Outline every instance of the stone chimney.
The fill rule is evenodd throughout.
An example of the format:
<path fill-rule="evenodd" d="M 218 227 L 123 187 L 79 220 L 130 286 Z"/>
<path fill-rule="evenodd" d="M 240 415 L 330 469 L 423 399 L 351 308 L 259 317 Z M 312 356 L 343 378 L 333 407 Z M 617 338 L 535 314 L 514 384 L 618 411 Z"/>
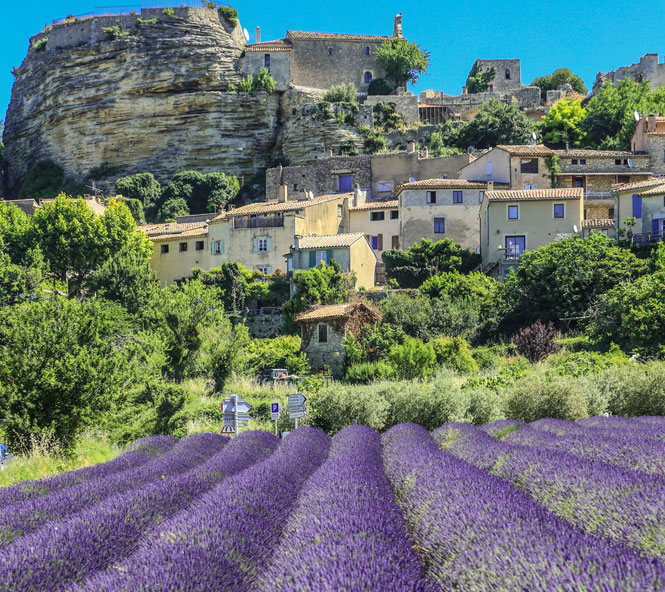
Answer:
<path fill-rule="evenodd" d="M 652 113 L 650 113 L 647 118 L 647 127 L 646 129 L 647 133 L 657 132 L 656 131 L 656 114 Z"/>
<path fill-rule="evenodd" d="M 356 183 L 354 190 L 354 198 L 353 205 L 356 207 L 366 202 L 366 192 L 361 190 L 359 185 Z"/>
<path fill-rule="evenodd" d="M 256 44 L 261 43 L 261 30 L 260 26 L 257 26 L 256 29 Z"/>
<path fill-rule="evenodd" d="M 288 201 L 288 185 L 285 183 L 281 183 L 278 190 L 278 197 L 277 201 L 280 203 L 284 203 Z"/>
<path fill-rule="evenodd" d="M 301 235 L 294 235 L 294 250 L 295 250 L 299 249 L 299 242 L 301 238 Z"/>
<path fill-rule="evenodd" d="M 429 148 L 426 146 L 423 151 L 423 157 L 424 159 L 428 159 L 429 157 Z"/>
<path fill-rule="evenodd" d="M 400 13 L 395 16 L 394 21 L 394 26 L 393 37 L 401 38 L 403 37 L 402 26 L 402 13 Z"/>
<path fill-rule="evenodd" d="M 488 181 L 487 184 L 487 191 L 493 191 L 494 189 L 494 182 L 492 181 Z"/>
<path fill-rule="evenodd" d="M 415 153 L 415 147 L 416 143 L 415 140 L 409 140 L 407 144 L 407 153 L 409 154 L 411 154 Z"/>

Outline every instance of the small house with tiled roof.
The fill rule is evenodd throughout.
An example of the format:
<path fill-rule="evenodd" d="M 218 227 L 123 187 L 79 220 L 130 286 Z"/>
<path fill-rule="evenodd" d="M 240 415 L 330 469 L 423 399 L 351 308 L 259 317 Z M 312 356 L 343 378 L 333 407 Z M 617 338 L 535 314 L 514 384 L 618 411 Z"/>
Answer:
<path fill-rule="evenodd" d="M 277 90 L 286 90 L 291 87 L 308 87 L 325 90 L 335 85 L 353 83 L 361 93 L 367 91 L 372 80 L 384 77 L 385 73 L 375 59 L 377 50 L 385 40 L 402 36 L 401 15 L 395 16 L 393 36 L 358 34 L 348 34 L 313 32 L 287 30 L 285 38 L 266 42 L 261 41 L 260 28 L 257 27 L 256 43 L 247 45 L 239 62 L 240 71 L 245 75 L 255 74 L 262 68 L 267 68 L 277 83 Z"/>
<path fill-rule="evenodd" d="M 640 183 L 619 184 L 614 186 L 615 204 L 616 209 L 615 222 L 617 229 L 623 229 L 632 233 L 634 242 L 641 244 L 646 244 L 663 241 L 665 237 L 665 176 L 661 177 L 656 177 Z M 634 225 L 626 225 L 626 220 L 630 218 L 634 219 Z"/>
<path fill-rule="evenodd" d="M 665 174 L 665 117 L 654 114 L 643 114 L 639 115 L 639 119 L 636 123 L 634 132 L 631 141 L 631 150 L 635 153 L 642 153 L 648 155 L 649 161 L 649 170 L 655 175 L 661 175 Z"/>
<path fill-rule="evenodd" d="M 371 247 L 366 236 L 362 233 L 344 233 L 331 235 L 313 235 L 303 236 L 297 235 L 293 237 L 293 243 L 287 256 L 288 263 L 287 267 L 289 271 L 304 270 L 323 264 L 329 264 L 334 260 L 344 273 L 353 273 L 356 279 L 355 288 L 372 289 L 376 282 L 376 268 L 378 259 Z"/>
<path fill-rule="evenodd" d="M 516 268 L 523 253 L 536 249 L 570 235 L 580 233 L 583 216 L 583 188 L 567 188 L 563 189 L 501 190 L 488 191 L 480 208 L 480 249 L 483 272 L 504 278 L 511 268 Z"/>
<path fill-rule="evenodd" d="M 330 235 L 346 232 L 348 221 L 348 201 L 351 194 L 345 193 L 307 197 L 302 195 L 290 196 L 286 185 L 281 185 L 278 200 L 253 203 L 240 207 L 230 206 L 210 222 L 209 237 L 212 246 L 211 267 L 216 267 L 226 260 L 236 261 L 251 269 L 270 274 L 277 270 L 286 271 L 285 254 L 289 253 L 295 235 L 306 236 L 311 234 Z"/>
<path fill-rule="evenodd" d="M 399 200 L 400 244 L 401 249 L 407 249 L 424 238 L 437 241 L 449 238 L 465 249 L 479 252 L 479 225 L 478 221 L 479 209 L 487 190 L 494 188 L 493 183 L 476 182 L 463 179 L 430 179 L 401 184 L 395 191 Z"/>
<path fill-rule="evenodd" d="M 343 376 L 345 353 L 344 340 L 351 334 L 357 335 L 366 325 L 373 325 L 380 321 L 381 315 L 375 308 L 362 302 L 353 302 L 344 304 L 324 305 L 317 305 L 298 315 L 295 320 L 301 331 L 301 348 L 306 354 L 313 370 L 317 371 L 328 367 L 334 376 Z"/>

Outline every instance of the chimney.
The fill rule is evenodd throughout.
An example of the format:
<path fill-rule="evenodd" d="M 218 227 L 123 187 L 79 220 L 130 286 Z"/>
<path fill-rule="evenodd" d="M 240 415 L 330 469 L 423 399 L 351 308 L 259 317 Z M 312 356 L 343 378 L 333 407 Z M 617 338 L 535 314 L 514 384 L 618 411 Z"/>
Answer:
<path fill-rule="evenodd" d="M 278 190 L 278 197 L 277 201 L 280 203 L 284 203 L 288 201 L 288 185 L 285 183 L 281 183 Z"/>
<path fill-rule="evenodd" d="M 301 235 L 294 235 L 294 250 L 295 250 L 299 249 L 299 242 L 301 238 Z"/>
<path fill-rule="evenodd" d="M 429 148 L 426 146 L 423 151 L 423 157 L 424 159 L 428 159 L 429 157 Z"/>
<path fill-rule="evenodd" d="M 356 183 L 354 190 L 354 206 L 356 207 L 366 202 L 366 192 L 361 190 L 359 185 Z"/>
<path fill-rule="evenodd" d="M 409 140 L 407 144 L 407 153 L 410 154 L 414 153 L 415 151 L 415 140 Z"/>
<path fill-rule="evenodd" d="M 402 14 L 400 13 L 395 16 L 394 21 L 394 26 L 393 37 L 399 38 L 403 38 L 402 25 Z"/>
<path fill-rule="evenodd" d="M 494 182 L 492 181 L 488 181 L 487 184 L 487 191 L 493 191 L 494 189 Z"/>
<path fill-rule="evenodd" d="M 256 44 L 261 43 L 261 30 L 260 26 L 257 26 L 256 29 Z"/>
<path fill-rule="evenodd" d="M 328 156 L 329 158 L 333 158 L 333 148 L 331 147 L 329 147 L 328 152 Z"/>
<path fill-rule="evenodd" d="M 647 118 L 647 133 L 656 132 L 656 114 L 650 113 Z"/>

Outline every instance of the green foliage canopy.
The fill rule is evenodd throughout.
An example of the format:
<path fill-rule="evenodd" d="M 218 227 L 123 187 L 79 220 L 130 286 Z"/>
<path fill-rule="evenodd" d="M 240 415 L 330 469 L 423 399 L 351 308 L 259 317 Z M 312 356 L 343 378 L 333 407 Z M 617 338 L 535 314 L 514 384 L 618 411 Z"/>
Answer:
<path fill-rule="evenodd" d="M 554 148 L 561 148 L 565 146 L 567 141 L 570 147 L 581 147 L 585 146 L 585 134 L 580 126 L 586 115 L 585 109 L 581 107 L 581 99 L 563 99 L 554 105 L 546 115 L 541 119 L 539 125 L 543 138 L 543 142 L 548 146 Z"/>
<path fill-rule="evenodd" d="M 567 68 L 560 68 L 555 70 L 552 74 L 535 78 L 531 84 L 540 88 L 542 101 L 546 100 L 547 90 L 557 90 L 563 84 L 570 84 L 574 92 L 586 95 L 588 91 L 580 77 L 574 74 Z"/>
<path fill-rule="evenodd" d="M 37 200 L 54 198 L 60 193 L 64 180 L 64 171 L 58 164 L 51 160 L 47 159 L 37 161 L 27 173 L 23 179 L 23 183 L 19 192 L 19 197 L 23 199 L 27 199 L 31 198 Z"/>
<path fill-rule="evenodd" d="M 196 171 L 184 171 L 174 175 L 162 193 L 161 200 L 162 204 L 159 215 L 160 219 L 165 220 L 167 216 L 172 217 L 176 210 L 182 211 L 182 199 L 188 209 L 188 213 L 196 214 L 210 212 L 217 212 L 219 206 L 223 206 L 235 198 L 239 190 L 239 183 L 237 177 L 218 172 L 204 174 Z M 172 202 L 171 206 L 167 206 L 168 202 Z"/>
<path fill-rule="evenodd" d="M 468 75 L 466 83 L 467 91 L 470 94 L 475 94 L 485 92 L 488 88 L 489 84 L 494 80 L 496 73 L 494 66 L 484 72 L 482 70 L 478 62 L 475 62 Z"/>
<path fill-rule="evenodd" d="M 535 129 L 534 123 L 528 119 L 524 112 L 515 105 L 504 103 L 497 99 L 491 99 L 483 104 L 475 118 L 460 128 L 459 135 L 457 142 L 460 148 L 466 149 L 469 145 L 479 149 L 492 147 L 498 144 L 507 144 L 511 145 L 528 143 Z"/>
<path fill-rule="evenodd" d="M 376 53 L 376 61 L 385 70 L 386 78 L 394 82 L 395 87 L 401 87 L 409 83 L 415 83 L 421 74 L 425 73 L 429 64 L 429 52 L 421 50 L 419 46 L 402 38 L 392 38 L 383 42 Z"/>

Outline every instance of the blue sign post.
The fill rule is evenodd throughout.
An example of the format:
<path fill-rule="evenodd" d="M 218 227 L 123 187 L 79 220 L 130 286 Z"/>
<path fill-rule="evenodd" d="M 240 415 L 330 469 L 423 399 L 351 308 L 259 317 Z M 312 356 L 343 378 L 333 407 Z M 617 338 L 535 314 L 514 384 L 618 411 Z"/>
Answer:
<path fill-rule="evenodd" d="M 278 430 L 277 423 L 280 417 L 279 403 L 278 402 L 275 402 L 271 403 L 271 418 L 275 423 L 275 432 L 276 436 L 278 434 Z"/>

